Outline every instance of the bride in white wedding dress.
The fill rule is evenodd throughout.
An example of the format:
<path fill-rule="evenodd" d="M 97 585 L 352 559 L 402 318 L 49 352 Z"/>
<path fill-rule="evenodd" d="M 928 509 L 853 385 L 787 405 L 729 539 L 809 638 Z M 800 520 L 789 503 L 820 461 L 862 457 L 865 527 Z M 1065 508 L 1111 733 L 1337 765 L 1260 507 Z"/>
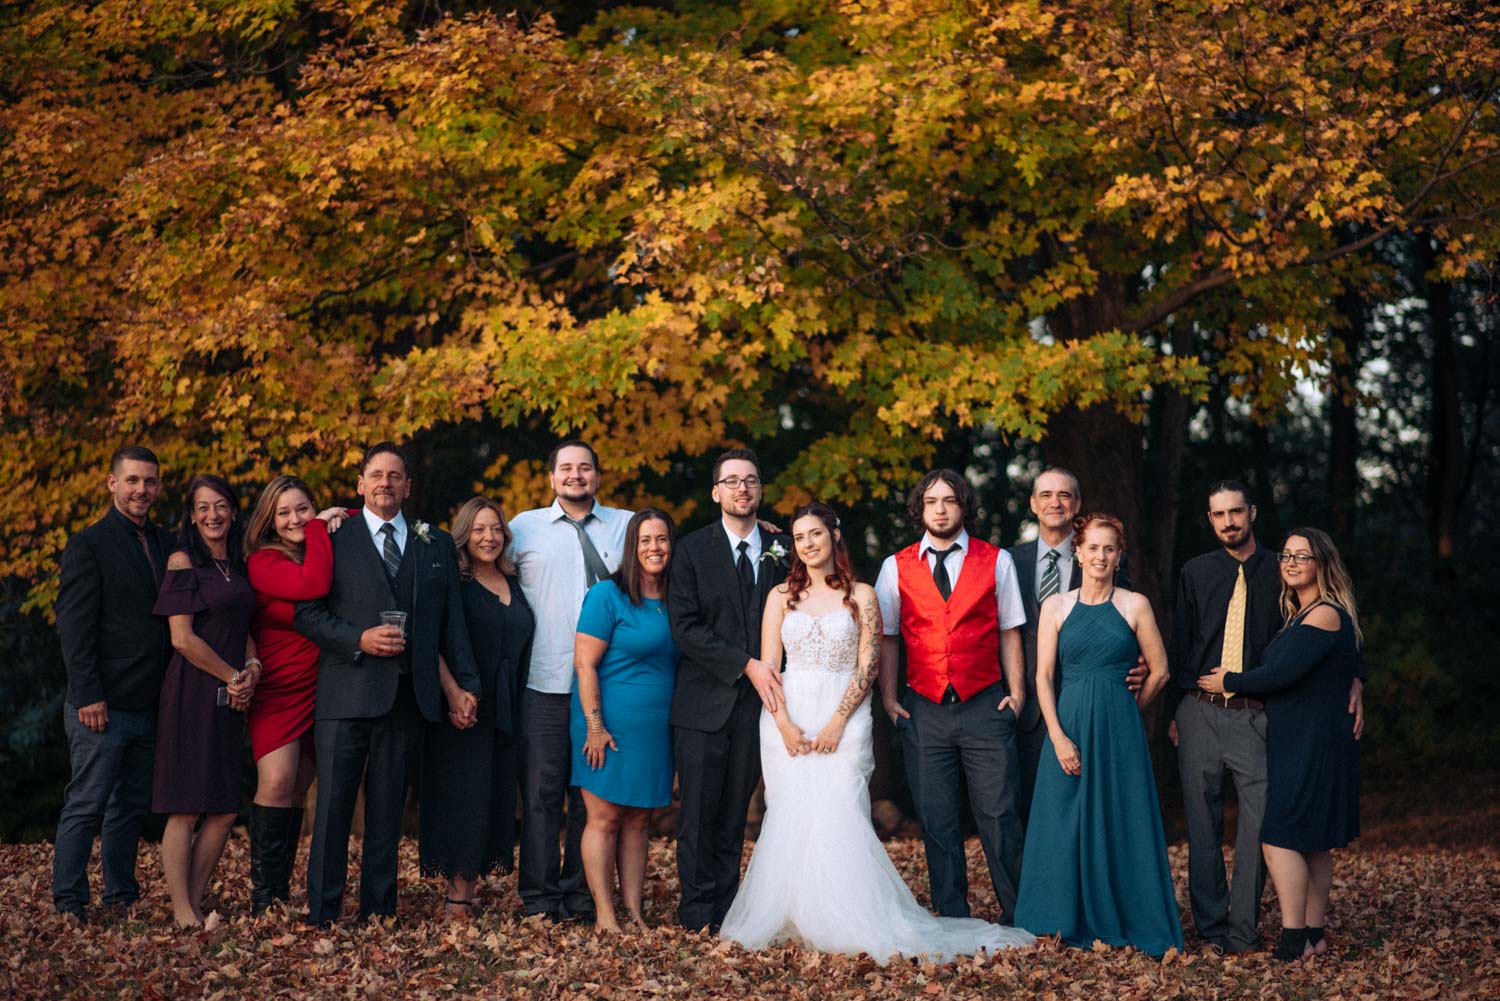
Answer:
<path fill-rule="evenodd" d="M 721 929 L 722 936 L 752 950 L 791 940 L 828 953 L 867 954 L 883 964 L 895 957 L 925 956 L 939 963 L 959 955 L 1030 945 L 1036 940 L 1027 932 L 974 919 L 936 917 L 918 904 L 882 846 L 871 824 L 868 783 L 873 771 L 872 716 L 865 702 L 876 679 L 881 623 L 873 588 L 854 581 L 833 510 L 817 502 L 795 513 L 792 528 L 796 552 L 788 579 L 767 599 L 762 628 L 761 658 L 777 664 L 785 647 L 787 661 L 775 714 L 763 711 L 759 731 L 767 811 L 746 875 Z"/>

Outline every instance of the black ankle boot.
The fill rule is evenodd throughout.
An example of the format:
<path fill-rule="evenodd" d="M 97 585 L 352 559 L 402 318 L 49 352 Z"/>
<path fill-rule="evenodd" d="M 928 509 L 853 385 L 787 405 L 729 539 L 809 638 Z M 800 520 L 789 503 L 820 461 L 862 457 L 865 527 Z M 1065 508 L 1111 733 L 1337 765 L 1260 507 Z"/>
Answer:
<path fill-rule="evenodd" d="M 1307 935 L 1307 943 L 1315 949 L 1321 944 L 1325 943 L 1324 927 L 1320 926 L 1313 926 L 1309 925 L 1306 929 Z"/>
<path fill-rule="evenodd" d="M 1305 948 L 1308 943 L 1308 928 L 1283 928 L 1278 946 L 1273 954 L 1274 958 L 1283 961 L 1293 961 L 1302 958 Z"/>
<path fill-rule="evenodd" d="M 271 813 L 271 834 L 272 856 L 267 878 L 271 899 L 284 902 L 289 900 L 290 880 L 300 840 L 303 812 L 302 808 L 277 808 L 268 808 Z"/>
<path fill-rule="evenodd" d="M 273 840 L 271 815 L 275 809 L 252 803 L 249 817 L 250 847 L 251 915 L 258 915 L 267 910 L 271 902 L 270 878 L 272 865 Z"/>

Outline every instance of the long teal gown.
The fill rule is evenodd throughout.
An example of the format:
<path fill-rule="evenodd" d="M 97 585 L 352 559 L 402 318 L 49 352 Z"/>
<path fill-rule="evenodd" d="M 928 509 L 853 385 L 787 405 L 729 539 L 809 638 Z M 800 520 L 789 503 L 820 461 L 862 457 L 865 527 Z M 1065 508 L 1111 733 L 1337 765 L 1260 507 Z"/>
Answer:
<path fill-rule="evenodd" d="M 1126 687 L 1126 675 L 1136 663 L 1140 648 L 1134 634 L 1111 600 L 1090 606 L 1079 601 L 1059 629 L 1058 652 L 1062 686 L 1057 705 L 1062 730 L 1078 747 L 1082 765 L 1080 777 L 1062 771 L 1049 736 L 1043 748 L 1025 843 L 1015 924 L 1040 936 L 1058 934 L 1070 945 L 1087 948 L 1097 940 L 1115 946 L 1132 946 L 1155 957 L 1184 945 L 1146 736 L 1134 698 Z"/>

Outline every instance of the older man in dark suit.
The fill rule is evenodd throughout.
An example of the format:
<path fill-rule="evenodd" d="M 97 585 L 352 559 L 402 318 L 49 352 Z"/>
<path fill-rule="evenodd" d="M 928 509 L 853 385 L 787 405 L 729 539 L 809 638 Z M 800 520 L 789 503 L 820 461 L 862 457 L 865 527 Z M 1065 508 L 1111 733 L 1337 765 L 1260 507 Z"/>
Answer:
<path fill-rule="evenodd" d="M 152 613 L 167 560 L 174 548 L 172 533 L 150 524 L 149 513 L 160 493 L 160 465 L 154 453 L 142 446 L 127 446 L 113 455 L 106 483 L 113 505 L 101 520 L 70 538 L 62 555 L 60 589 L 55 609 L 68 681 L 63 721 L 70 749 L 71 779 L 66 789 L 55 842 L 53 899 L 56 910 L 84 919 L 89 899 L 87 868 L 95 836 L 100 836 L 105 906 L 127 907 L 140 897 L 135 873 L 140 824 L 151 802 L 157 703 L 169 651 L 166 621 Z"/>
<path fill-rule="evenodd" d="M 366 505 L 333 536 L 334 578 L 327 598 L 297 605 L 296 626 L 321 646 L 314 732 L 318 775 L 316 815 L 308 872 L 309 922 L 329 924 L 340 916 L 347 873 L 348 842 L 361 775 L 365 776 L 365 821 L 359 916 L 395 916 L 397 897 L 397 860 L 407 775 L 419 752 L 422 719 L 471 725 L 480 688 L 463 614 L 456 550 L 450 536 L 421 521 L 409 522 L 400 510 L 410 491 L 409 464 L 403 451 L 391 442 L 373 445 L 363 458 L 357 489 Z M 439 655 L 467 696 L 457 705 L 446 705 L 440 680 Z M 386 612 L 405 613 L 405 625 L 382 623 Z"/>
<path fill-rule="evenodd" d="M 671 560 L 668 604 L 673 636 L 682 652 L 671 712 L 680 796 L 677 855 L 681 894 L 678 917 L 684 928 L 718 930 L 736 895 L 749 801 L 760 778 L 759 719 L 761 706 L 779 698 L 781 665 L 760 661 L 760 623 L 767 596 L 785 577 L 790 538 L 765 532 L 756 519 L 763 490 L 758 459 L 749 449 L 729 449 L 714 463 L 712 496 L 722 512 L 719 520 L 680 539 Z"/>

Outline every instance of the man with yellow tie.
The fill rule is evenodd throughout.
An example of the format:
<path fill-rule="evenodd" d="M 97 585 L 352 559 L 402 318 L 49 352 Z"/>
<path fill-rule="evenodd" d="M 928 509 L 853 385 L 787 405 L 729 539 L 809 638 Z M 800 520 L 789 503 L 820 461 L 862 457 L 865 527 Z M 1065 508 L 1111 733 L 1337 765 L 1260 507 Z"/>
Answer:
<path fill-rule="evenodd" d="M 1259 549 L 1253 531 L 1256 509 L 1247 487 L 1238 481 L 1224 480 L 1209 487 L 1208 519 L 1222 547 L 1188 561 L 1181 570 L 1170 653 L 1172 679 L 1165 694 L 1170 737 L 1178 749 L 1189 849 L 1189 894 L 1194 923 L 1205 944 L 1220 953 L 1251 952 L 1260 948 L 1257 930 L 1265 872 L 1259 838 L 1266 793 L 1266 725 L 1263 702 L 1259 698 L 1205 693 L 1197 688 L 1196 679 L 1222 665 L 1234 671 L 1253 670 L 1283 623 L 1279 605 L 1281 586 L 1276 554 Z M 1222 846 L 1224 821 L 1223 797 L 1226 771 L 1234 782 L 1238 804 L 1233 881 L 1227 882 Z M 1349 702 L 1357 737 L 1362 726 L 1361 682 L 1357 680 Z"/>

